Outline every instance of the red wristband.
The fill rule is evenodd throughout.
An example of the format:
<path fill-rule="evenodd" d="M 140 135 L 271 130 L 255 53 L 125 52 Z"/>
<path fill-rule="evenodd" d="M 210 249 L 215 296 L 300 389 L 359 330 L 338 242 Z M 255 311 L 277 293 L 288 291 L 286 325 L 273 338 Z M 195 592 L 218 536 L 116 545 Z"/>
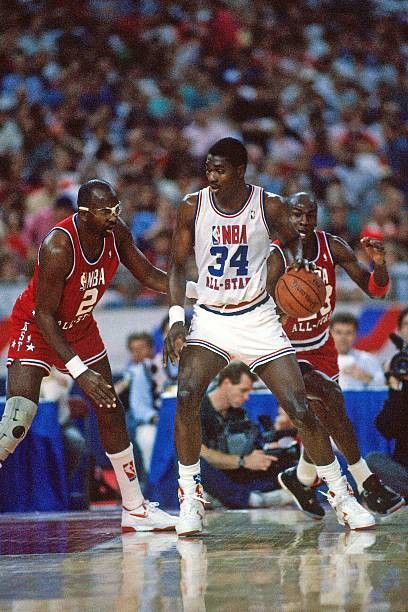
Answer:
<path fill-rule="evenodd" d="M 374 275 L 373 271 L 370 275 L 368 283 L 368 291 L 372 297 L 381 298 L 387 294 L 389 290 L 391 285 L 390 279 L 385 286 L 380 286 L 375 282 Z"/>

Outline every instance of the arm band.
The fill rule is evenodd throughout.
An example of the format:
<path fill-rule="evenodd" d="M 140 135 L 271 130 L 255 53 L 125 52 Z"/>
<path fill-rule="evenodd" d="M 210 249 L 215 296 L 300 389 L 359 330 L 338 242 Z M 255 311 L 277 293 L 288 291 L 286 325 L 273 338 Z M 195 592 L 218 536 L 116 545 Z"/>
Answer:
<path fill-rule="evenodd" d="M 174 305 L 170 307 L 169 312 L 169 328 L 171 328 L 174 323 L 179 322 L 185 323 L 185 315 L 184 308 L 178 305 Z"/>
<path fill-rule="evenodd" d="M 83 363 L 83 362 L 77 354 L 72 359 L 68 361 L 65 365 L 70 375 L 75 379 L 77 378 L 89 368 Z"/>
<path fill-rule="evenodd" d="M 373 271 L 370 275 L 368 283 L 368 291 L 371 297 L 382 298 L 387 294 L 389 290 L 391 285 L 390 279 L 385 286 L 380 286 L 375 282 L 374 275 Z"/>

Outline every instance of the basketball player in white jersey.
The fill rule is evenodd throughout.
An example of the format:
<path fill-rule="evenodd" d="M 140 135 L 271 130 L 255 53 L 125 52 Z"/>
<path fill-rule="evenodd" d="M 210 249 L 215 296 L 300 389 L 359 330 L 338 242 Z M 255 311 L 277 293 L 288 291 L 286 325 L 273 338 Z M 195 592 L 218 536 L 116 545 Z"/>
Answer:
<path fill-rule="evenodd" d="M 209 186 L 184 198 L 179 208 L 172 249 L 172 259 L 168 275 L 170 306 L 170 329 L 165 342 L 165 361 L 180 359 L 175 434 L 179 465 L 180 516 L 177 529 L 178 535 L 192 535 L 202 531 L 205 501 L 202 493 L 199 458 L 201 445 L 199 406 L 210 381 L 232 359 L 240 359 L 254 371 L 272 391 L 299 431 L 305 447 L 317 468 L 319 477 L 328 483 L 329 499 L 335 507 L 339 521 L 344 525 L 343 514 L 353 518 L 347 522 L 352 529 L 368 528 L 375 524 L 374 518 L 349 494 L 347 484 L 334 457 L 328 436 L 308 406 L 303 379 L 291 344 L 281 326 L 273 299 L 266 293 L 267 267 L 271 239 L 279 239 L 298 265 L 302 265 L 302 242 L 289 217 L 289 209 L 280 196 L 263 192 L 261 187 L 245 184 L 247 153 L 245 148 L 237 139 L 225 138 L 214 144 L 207 155 L 206 170 Z M 186 262 L 193 248 L 198 269 L 197 298 L 190 330 L 185 327 L 184 308 L 186 285 Z M 236 467 L 245 466 L 245 457 L 238 457 Z"/>

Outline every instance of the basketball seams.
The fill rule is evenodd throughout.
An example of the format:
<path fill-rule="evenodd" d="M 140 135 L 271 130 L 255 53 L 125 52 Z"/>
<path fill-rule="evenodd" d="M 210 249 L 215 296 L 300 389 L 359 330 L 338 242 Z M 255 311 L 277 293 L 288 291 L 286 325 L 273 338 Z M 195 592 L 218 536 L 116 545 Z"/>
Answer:
<path fill-rule="evenodd" d="M 290 270 L 287 274 L 297 279 L 297 280 L 301 280 L 303 282 L 311 289 L 312 289 L 322 306 L 324 305 L 324 300 L 323 298 L 323 303 L 318 293 L 312 284 L 311 284 L 305 279 L 295 275 L 297 274 L 291 274 L 291 272 Z"/>
<path fill-rule="evenodd" d="M 296 298 L 293 294 L 290 287 L 287 284 L 283 277 L 282 276 L 279 280 L 282 282 L 285 287 L 287 292 L 291 298 L 309 314 L 314 314 L 314 311 L 309 309 Z M 283 311 L 286 312 L 283 306 L 284 300 L 279 299 L 279 285 L 277 285 L 275 290 L 276 296 L 279 302 L 279 304 Z M 298 318 L 302 315 L 298 315 L 294 318 Z"/>

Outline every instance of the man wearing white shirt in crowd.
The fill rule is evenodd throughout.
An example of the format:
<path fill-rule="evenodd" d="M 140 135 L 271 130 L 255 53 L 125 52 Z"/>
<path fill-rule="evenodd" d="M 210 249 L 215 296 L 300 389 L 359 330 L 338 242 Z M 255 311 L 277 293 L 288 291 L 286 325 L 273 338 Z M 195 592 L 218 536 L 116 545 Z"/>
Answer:
<path fill-rule="evenodd" d="M 358 323 L 356 318 L 350 313 L 340 313 L 332 317 L 330 325 L 330 329 L 338 354 L 338 361 L 340 374 L 339 379 L 339 383 L 342 390 L 358 390 L 377 389 L 385 386 L 384 374 L 381 365 L 375 356 L 368 352 L 352 348 L 356 339 L 358 328 Z"/>
<path fill-rule="evenodd" d="M 153 359 L 153 339 L 149 333 L 135 333 L 128 336 L 127 343 L 131 358 L 126 370 L 122 379 L 115 384 L 115 391 L 119 394 L 129 388 L 129 408 L 126 414 L 126 421 L 129 435 L 132 441 L 136 443 L 141 452 L 145 471 L 149 471 L 155 437 L 158 414 L 156 399 L 157 376 L 159 368 L 158 364 Z"/>

